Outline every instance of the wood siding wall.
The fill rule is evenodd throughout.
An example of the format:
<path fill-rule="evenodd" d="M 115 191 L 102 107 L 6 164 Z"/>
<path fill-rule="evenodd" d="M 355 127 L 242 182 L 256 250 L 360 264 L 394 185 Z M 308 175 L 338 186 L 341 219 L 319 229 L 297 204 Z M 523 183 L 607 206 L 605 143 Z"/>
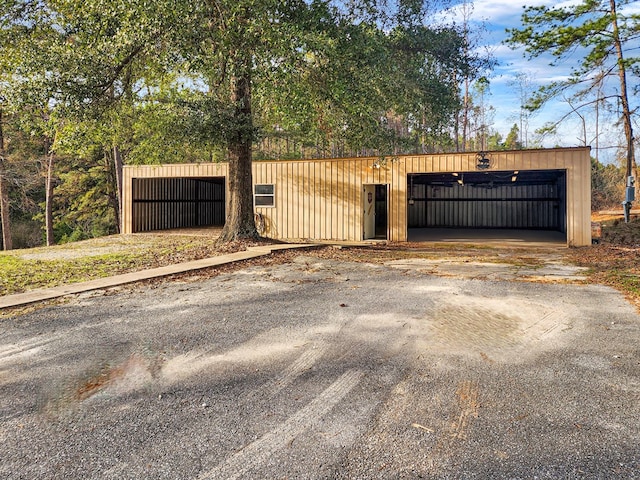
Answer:
<path fill-rule="evenodd" d="M 378 158 L 254 162 L 254 184 L 275 184 L 275 207 L 256 207 L 256 213 L 263 215 L 266 236 L 279 239 L 295 239 L 361 241 L 363 237 L 363 185 L 380 184 L 388 186 L 388 240 L 406 242 L 409 216 L 407 197 L 407 174 L 442 172 L 476 172 L 476 153 L 453 153 L 448 154 L 389 157 L 385 161 Z M 587 245 L 591 243 L 590 217 L 590 157 L 588 148 L 529 150 L 502 152 L 489 152 L 492 170 L 566 170 L 566 196 L 559 193 L 567 202 L 559 207 L 565 211 L 567 243 L 571 245 Z M 124 167 L 123 233 L 133 232 L 132 184 L 134 178 L 207 177 L 226 177 L 227 164 L 191 164 L 158 166 Z"/>

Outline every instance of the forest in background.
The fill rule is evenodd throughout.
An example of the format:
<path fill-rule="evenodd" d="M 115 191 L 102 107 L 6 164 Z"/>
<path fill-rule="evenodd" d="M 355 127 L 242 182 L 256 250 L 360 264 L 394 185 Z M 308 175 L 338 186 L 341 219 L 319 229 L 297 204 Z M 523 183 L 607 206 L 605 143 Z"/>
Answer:
<path fill-rule="evenodd" d="M 455 24 L 443 24 L 435 14 L 450 5 L 445 1 L 358 2 L 245 0 L 241 1 L 118 0 L 0 0 L 0 204 L 4 249 L 21 248 L 79 240 L 118 232 L 122 165 L 225 161 L 234 158 L 234 144 L 249 142 L 253 160 L 387 155 L 464 151 L 518 149 L 525 147 L 517 121 L 505 136 L 491 129 L 487 78 L 495 60 L 480 47 L 481 32 L 473 31 L 465 17 Z M 625 168 L 592 161 L 593 209 L 619 206 L 624 190 Z M 245 79 L 244 98 L 238 101 L 238 79 Z M 542 146 L 536 139 L 525 142 L 528 149 Z M 521 111 L 526 115 L 528 103 L 523 99 Z"/>

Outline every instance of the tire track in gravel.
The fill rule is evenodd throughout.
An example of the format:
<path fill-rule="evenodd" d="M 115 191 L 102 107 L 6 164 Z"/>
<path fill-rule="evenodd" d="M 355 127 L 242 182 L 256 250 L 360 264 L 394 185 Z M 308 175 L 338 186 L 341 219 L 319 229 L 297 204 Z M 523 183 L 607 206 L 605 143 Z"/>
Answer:
<path fill-rule="evenodd" d="M 0 346 L 0 365 L 19 361 L 25 357 L 28 356 L 34 355 L 39 352 L 42 348 L 59 339 L 61 336 L 52 336 L 47 338 L 31 339 L 19 343 Z"/>
<path fill-rule="evenodd" d="M 315 365 L 323 356 L 329 346 L 324 341 L 316 342 L 278 375 L 255 390 L 241 400 L 241 403 L 245 405 L 250 404 L 256 399 L 265 397 L 274 398 L 280 391 L 284 389 L 292 383 L 299 377 Z M 122 460 L 105 472 L 105 475 L 117 478 L 119 473 L 129 472 L 130 468 L 130 461 L 140 453 L 132 453 L 128 460 Z"/>
<path fill-rule="evenodd" d="M 365 374 L 356 369 L 351 369 L 346 372 L 305 407 L 300 410 L 279 426 L 226 460 L 213 469 L 199 476 L 197 480 L 232 479 L 242 478 L 245 473 L 265 462 L 274 453 L 283 448 L 297 436 L 314 425 L 319 419 L 341 401 L 360 381 Z"/>
<path fill-rule="evenodd" d="M 318 342 L 308 350 L 301 355 L 298 359 L 283 371 L 279 375 L 268 382 L 249 396 L 249 400 L 259 394 L 273 397 L 289 385 L 300 376 L 314 366 L 317 362 L 324 354 L 327 349 L 327 345 L 323 342 Z"/>

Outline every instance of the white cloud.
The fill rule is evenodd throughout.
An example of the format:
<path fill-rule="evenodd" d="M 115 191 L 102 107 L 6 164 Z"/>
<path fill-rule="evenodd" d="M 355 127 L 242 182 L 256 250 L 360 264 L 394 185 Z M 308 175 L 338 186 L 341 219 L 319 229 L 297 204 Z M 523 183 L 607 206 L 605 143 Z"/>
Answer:
<path fill-rule="evenodd" d="M 471 19 L 478 22 L 489 21 L 497 23 L 514 23 L 519 22 L 520 17 L 523 12 L 523 4 L 507 0 L 498 1 L 484 0 L 473 2 L 473 10 L 471 15 Z M 541 4 L 544 2 L 536 1 L 538 2 L 531 2 L 532 5 Z"/>
<path fill-rule="evenodd" d="M 565 7 L 581 3 L 580 0 L 551 1 L 549 0 L 528 0 L 521 2 L 510 0 L 477 0 L 473 2 L 473 10 L 471 14 L 471 20 L 480 22 L 485 21 L 511 25 L 520 23 L 519 22 L 525 6 L 540 6 L 544 5 L 548 7 Z M 459 9 L 459 6 L 453 9 Z"/>

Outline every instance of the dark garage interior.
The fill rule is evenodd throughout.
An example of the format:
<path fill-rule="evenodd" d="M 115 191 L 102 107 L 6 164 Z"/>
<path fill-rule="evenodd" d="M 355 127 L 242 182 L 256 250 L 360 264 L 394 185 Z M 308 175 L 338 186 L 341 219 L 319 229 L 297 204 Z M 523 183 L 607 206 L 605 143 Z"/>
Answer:
<path fill-rule="evenodd" d="M 134 178 L 132 185 L 133 203 L 133 232 L 140 232 L 184 228 L 223 226 L 225 221 L 225 177 L 209 177 L 207 178 Z"/>
<path fill-rule="evenodd" d="M 566 170 L 534 170 L 516 171 L 488 171 L 412 174 L 408 175 L 408 224 L 410 240 L 430 229 L 451 229 L 476 231 L 480 230 L 507 231 L 510 236 L 516 231 L 540 231 L 566 233 Z"/>

